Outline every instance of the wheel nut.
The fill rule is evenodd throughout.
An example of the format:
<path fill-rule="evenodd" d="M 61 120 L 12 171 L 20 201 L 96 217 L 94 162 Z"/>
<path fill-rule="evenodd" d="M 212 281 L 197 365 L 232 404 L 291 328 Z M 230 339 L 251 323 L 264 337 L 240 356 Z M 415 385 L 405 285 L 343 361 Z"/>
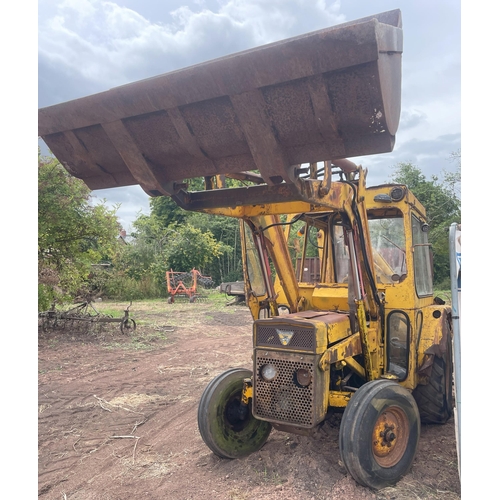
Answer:
<path fill-rule="evenodd" d="M 384 441 L 388 443 L 390 447 L 390 443 L 395 440 L 396 436 L 395 433 L 394 433 L 388 429 L 383 435 L 383 437 Z"/>

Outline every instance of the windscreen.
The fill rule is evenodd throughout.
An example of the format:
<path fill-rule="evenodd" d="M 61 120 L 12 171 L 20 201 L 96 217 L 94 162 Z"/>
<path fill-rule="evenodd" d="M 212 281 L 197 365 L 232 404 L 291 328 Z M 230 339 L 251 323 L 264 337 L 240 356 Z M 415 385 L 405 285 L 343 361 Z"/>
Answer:
<path fill-rule="evenodd" d="M 377 283 L 390 284 L 401 281 L 407 276 L 407 265 L 405 243 L 404 221 L 402 217 L 393 217 L 391 218 L 382 218 L 372 219 L 368 221 L 376 277 Z"/>

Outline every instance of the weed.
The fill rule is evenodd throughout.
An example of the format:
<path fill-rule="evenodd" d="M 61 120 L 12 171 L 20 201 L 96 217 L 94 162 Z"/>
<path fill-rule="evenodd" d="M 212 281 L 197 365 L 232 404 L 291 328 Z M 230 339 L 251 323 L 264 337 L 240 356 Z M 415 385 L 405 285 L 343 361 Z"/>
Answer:
<path fill-rule="evenodd" d="M 265 465 L 263 471 L 255 471 L 257 475 L 260 479 L 263 482 L 272 484 L 277 486 L 283 483 L 284 481 L 282 480 L 277 472 L 274 472 L 268 473 L 267 468 Z"/>
<path fill-rule="evenodd" d="M 229 497 L 230 500 L 249 500 L 249 496 L 247 494 L 237 490 L 233 490 L 228 493 Z"/>

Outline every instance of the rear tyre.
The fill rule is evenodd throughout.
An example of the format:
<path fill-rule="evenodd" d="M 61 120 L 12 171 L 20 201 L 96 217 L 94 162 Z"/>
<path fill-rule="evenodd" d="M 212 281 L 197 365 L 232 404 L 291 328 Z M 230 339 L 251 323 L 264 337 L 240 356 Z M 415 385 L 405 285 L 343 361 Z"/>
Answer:
<path fill-rule="evenodd" d="M 271 424 L 253 417 L 250 403 L 243 413 L 240 409 L 240 404 L 243 385 L 243 379 L 251 377 L 252 371 L 240 368 L 235 368 L 227 371 L 212 380 L 208 385 L 202 395 L 198 411 L 198 425 L 201 436 L 207 446 L 219 457 L 232 459 L 244 457 L 258 450 L 265 444 L 272 428 Z"/>
<path fill-rule="evenodd" d="M 452 353 L 451 334 L 449 331 L 446 346 L 446 350 L 443 357 L 434 356 L 433 364 L 429 382 L 427 385 L 419 385 L 414 389 L 413 394 L 419 408 L 421 420 L 422 424 L 445 424 L 451 416 L 453 411 L 453 389 L 452 382 L 453 366 Z"/>
<path fill-rule="evenodd" d="M 411 393 L 395 382 L 388 380 L 378 380 L 365 383 L 351 398 L 342 417 L 339 436 L 339 446 L 341 458 L 348 472 L 359 484 L 377 490 L 397 483 L 408 471 L 413 463 L 420 435 L 420 421 L 418 407 Z"/>

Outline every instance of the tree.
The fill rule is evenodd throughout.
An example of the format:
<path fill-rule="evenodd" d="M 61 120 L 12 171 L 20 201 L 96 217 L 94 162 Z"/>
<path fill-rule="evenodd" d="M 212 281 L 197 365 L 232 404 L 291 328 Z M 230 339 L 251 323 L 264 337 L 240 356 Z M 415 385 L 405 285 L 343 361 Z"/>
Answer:
<path fill-rule="evenodd" d="M 171 224 L 168 228 L 169 243 L 166 252 L 166 260 L 168 267 L 174 270 L 184 271 L 188 271 L 195 268 L 202 272 L 202 274 L 207 274 L 206 269 L 214 260 L 228 250 L 223 243 L 217 241 L 210 231 L 204 231 L 194 227 L 190 224 Z"/>
<path fill-rule="evenodd" d="M 175 222 L 179 227 L 187 224 L 205 233 L 210 232 L 215 240 L 220 246 L 220 251 L 217 256 L 204 266 L 207 273 L 217 282 L 238 280 L 243 278 L 239 229 L 239 221 L 234 218 L 187 211 L 181 208 L 169 197 L 158 197 L 150 199 L 151 215 L 157 223 L 165 227 Z M 203 189 L 201 179 L 189 179 L 194 185 L 189 187 L 199 190 Z M 239 181 L 228 179 L 227 185 L 238 185 Z"/>
<path fill-rule="evenodd" d="M 116 214 L 117 207 L 109 209 L 102 202 L 92 206 L 90 191 L 83 181 L 70 175 L 53 156 L 43 157 L 39 151 L 38 170 L 38 256 L 39 278 L 39 310 L 46 309 L 53 300 L 63 300 L 76 295 L 85 283 L 91 270 L 91 265 L 98 263 L 105 258 L 112 259 L 118 250 L 117 238 L 120 228 Z"/>
<path fill-rule="evenodd" d="M 419 168 L 411 163 L 400 163 L 396 165 L 395 172 L 391 178 L 392 182 L 404 184 L 410 189 L 425 207 L 430 227 L 429 238 L 433 252 L 434 281 L 435 285 L 448 288 L 450 276 L 448 238 L 448 230 L 452 222 L 460 222 L 461 216 L 461 203 L 459 192 L 461 178 L 460 173 L 460 150 L 449 155 L 451 160 L 458 161 L 458 166 L 455 172 L 443 170 L 441 178 L 433 174 L 429 181 Z"/>
<path fill-rule="evenodd" d="M 115 296 L 122 296 L 128 299 L 134 298 L 157 297 L 166 293 L 165 280 L 166 271 L 172 269 L 177 272 L 188 272 L 195 268 L 203 274 L 207 275 L 211 265 L 215 261 L 225 252 L 230 251 L 224 243 L 218 242 L 210 231 L 202 228 L 196 228 L 188 222 L 178 223 L 174 221 L 167 226 L 164 225 L 165 217 L 161 215 L 157 215 L 154 208 L 149 216 L 141 215 L 134 223 L 133 242 L 125 247 L 122 252 L 114 262 L 114 267 L 105 289 L 106 293 Z"/>
<path fill-rule="evenodd" d="M 160 221 L 163 227 L 166 227 L 173 222 L 182 223 L 189 217 L 190 213 L 180 207 L 168 196 L 161 196 L 157 197 L 150 198 L 150 209 L 152 214 Z"/>
<path fill-rule="evenodd" d="M 242 280 L 243 276 L 241 246 L 239 224 L 239 220 L 235 218 L 222 216 L 217 216 L 201 213 L 192 213 L 189 220 L 191 225 L 196 228 L 210 231 L 213 235 L 216 241 L 220 243 L 221 252 L 218 256 L 207 268 L 207 272 L 216 282 L 235 281 Z"/>
<path fill-rule="evenodd" d="M 169 197 L 155 197 L 150 200 L 151 216 L 154 216 L 165 228 L 175 222 L 178 226 L 189 225 L 196 229 L 201 230 L 203 234 L 210 232 L 219 246 L 219 252 L 216 257 L 206 264 L 205 270 L 216 282 L 241 280 L 243 276 L 239 223 L 238 219 L 195 212 L 186 211 L 181 208 Z M 205 189 L 206 180 L 202 177 L 184 179 L 188 191 L 201 191 Z M 223 181 L 225 187 L 229 188 L 253 185 L 252 181 L 244 181 L 225 177 Z"/>

